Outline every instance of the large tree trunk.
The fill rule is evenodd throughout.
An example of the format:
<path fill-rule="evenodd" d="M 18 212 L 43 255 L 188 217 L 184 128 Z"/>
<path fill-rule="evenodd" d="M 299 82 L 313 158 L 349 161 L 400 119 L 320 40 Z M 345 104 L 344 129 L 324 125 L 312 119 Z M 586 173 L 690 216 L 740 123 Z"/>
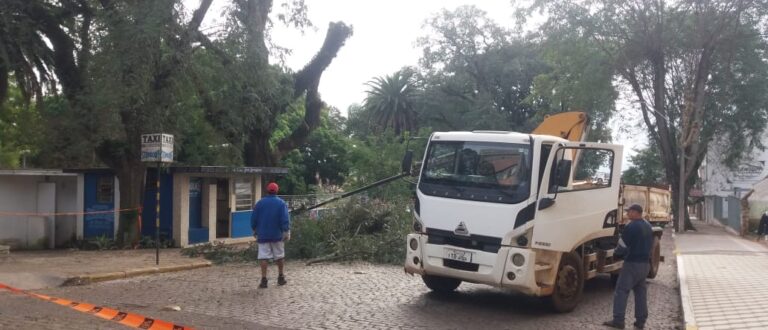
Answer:
<path fill-rule="evenodd" d="M 279 162 L 280 158 L 273 152 L 269 142 L 270 138 L 269 134 L 265 134 L 260 131 L 251 131 L 249 138 L 244 147 L 244 161 L 247 166 L 274 166 Z"/>

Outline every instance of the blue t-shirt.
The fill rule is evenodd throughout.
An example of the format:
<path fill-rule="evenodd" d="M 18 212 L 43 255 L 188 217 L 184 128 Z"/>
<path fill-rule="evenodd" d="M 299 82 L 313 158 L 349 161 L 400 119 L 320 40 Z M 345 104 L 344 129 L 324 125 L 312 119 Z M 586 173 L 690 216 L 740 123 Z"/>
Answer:
<path fill-rule="evenodd" d="M 258 239 L 258 243 L 277 242 L 283 240 L 283 233 L 290 231 L 290 219 L 287 204 L 281 199 L 274 195 L 268 195 L 259 200 L 254 206 L 251 218 L 251 227 Z"/>
<path fill-rule="evenodd" d="M 620 241 L 615 253 L 622 256 L 625 262 L 649 262 L 654 239 L 651 225 L 646 220 L 631 220 L 629 224 L 623 230 Z"/>

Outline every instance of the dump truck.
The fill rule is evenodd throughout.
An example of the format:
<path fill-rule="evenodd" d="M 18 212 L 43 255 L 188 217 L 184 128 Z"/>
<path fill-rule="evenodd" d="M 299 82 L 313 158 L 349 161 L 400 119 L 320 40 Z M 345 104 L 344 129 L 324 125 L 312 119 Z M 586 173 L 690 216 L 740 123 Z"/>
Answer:
<path fill-rule="evenodd" d="M 436 292 L 451 292 L 463 282 L 486 284 L 548 299 L 556 312 L 568 312 L 574 309 L 582 298 L 585 281 L 606 273 L 616 277 L 623 264 L 614 254 L 622 228 L 620 223 L 623 212 L 620 203 L 622 145 L 586 142 L 588 116 L 581 112 L 567 112 L 547 117 L 531 134 L 502 131 L 434 132 L 430 136 L 418 176 L 415 195 L 413 229 L 406 239 L 405 273 L 419 274 L 427 287 Z M 661 228 L 654 228 L 654 253 L 658 256 L 660 249 Z M 651 258 L 651 278 L 655 276 L 660 258 Z M 595 173 L 605 173 L 603 180 L 594 180 Z"/>
<path fill-rule="evenodd" d="M 622 205 L 627 206 L 634 204 L 638 204 L 642 206 L 644 210 L 644 218 L 654 226 L 664 228 L 671 220 L 672 211 L 671 210 L 671 192 L 668 188 L 638 185 L 632 185 L 624 184 L 621 189 L 621 197 Z M 622 225 L 629 221 L 625 215 L 622 219 Z"/>

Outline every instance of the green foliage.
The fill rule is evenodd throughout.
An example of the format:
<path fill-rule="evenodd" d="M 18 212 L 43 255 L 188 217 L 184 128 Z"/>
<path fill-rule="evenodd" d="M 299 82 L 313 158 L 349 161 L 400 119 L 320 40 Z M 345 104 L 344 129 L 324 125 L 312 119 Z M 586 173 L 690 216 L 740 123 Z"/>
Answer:
<path fill-rule="evenodd" d="M 521 131 L 529 131 L 537 124 L 530 121 L 540 105 L 531 100 L 535 78 L 548 70 L 535 44 L 517 37 L 487 17 L 486 13 L 473 6 L 462 6 L 453 11 L 444 10 L 427 21 L 426 26 L 430 31 L 428 35 L 419 39 L 418 44 L 423 50 L 420 66 L 419 86 L 423 96 L 419 101 L 419 119 L 423 126 L 431 127 L 436 130 L 463 130 L 486 129 Z"/>
<path fill-rule="evenodd" d="M 38 152 L 39 141 L 44 137 L 44 133 L 41 128 L 40 117 L 37 110 L 37 106 L 26 103 L 19 88 L 15 84 L 11 83 L 7 91 L 8 95 L 6 102 L 0 104 L 0 168 L 18 168 L 21 164 L 22 155 L 26 155 L 31 158 Z"/>
<path fill-rule="evenodd" d="M 286 258 L 291 259 L 311 259 L 309 263 L 324 261 L 343 261 L 360 260 L 384 263 L 400 263 L 405 257 L 405 236 L 410 230 L 412 215 L 406 205 L 410 205 L 407 200 L 396 196 L 388 199 L 378 199 L 365 202 L 358 200 L 337 204 L 333 212 L 317 220 L 310 219 L 305 215 L 293 217 L 291 233 L 292 239 L 286 243 Z M 254 242 L 245 247 L 240 246 L 226 245 L 221 242 L 214 242 L 183 249 L 181 254 L 192 257 L 201 256 L 218 264 L 232 262 L 254 262 L 258 260 L 258 245 Z"/>
<path fill-rule="evenodd" d="M 636 154 L 630 157 L 631 167 L 624 171 L 622 175 L 622 182 L 626 184 L 651 186 L 668 184 L 661 157 L 658 148 L 651 147 L 647 147 L 642 149 L 636 150 Z"/>
<path fill-rule="evenodd" d="M 412 216 L 406 206 L 410 204 L 408 200 L 397 196 L 387 196 L 387 198 L 373 199 L 368 202 L 356 201 L 349 201 L 337 207 L 333 213 L 316 221 L 303 217 L 294 219 L 292 231 L 292 241 L 287 244 L 286 249 L 289 258 L 332 260 L 361 260 L 386 263 L 400 263 L 405 257 L 405 236 L 410 230 Z"/>
<path fill-rule="evenodd" d="M 319 127 L 311 132 L 305 144 L 291 152 L 283 158 L 281 165 L 288 168 L 289 172 L 287 176 L 278 180 L 285 194 L 305 194 L 311 192 L 311 186 L 320 185 L 334 190 L 343 185 L 349 172 L 351 162 L 350 157 L 352 145 L 348 137 L 344 133 L 346 119 L 340 115 L 339 111 L 334 108 L 323 112 Z M 289 128 L 291 124 L 280 124 L 285 130 L 277 129 L 277 133 L 290 134 Z M 300 116 L 290 120 L 301 120 Z M 280 140 L 279 136 L 275 141 Z M 303 102 L 299 106 L 303 107 Z"/>
<path fill-rule="evenodd" d="M 373 118 L 378 132 L 391 127 L 396 135 L 400 135 L 403 131 L 413 132 L 417 128 L 415 109 L 415 100 L 417 91 L 414 85 L 413 74 L 411 70 L 405 69 L 384 77 L 377 77 L 367 83 L 369 88 L 367 94 L 364 106 Z"/>

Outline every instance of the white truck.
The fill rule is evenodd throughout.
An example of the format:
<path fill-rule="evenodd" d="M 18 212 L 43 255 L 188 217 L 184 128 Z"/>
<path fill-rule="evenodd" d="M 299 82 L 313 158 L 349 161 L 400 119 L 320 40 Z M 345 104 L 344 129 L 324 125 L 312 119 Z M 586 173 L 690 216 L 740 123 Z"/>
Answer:
<path fill-rule="evenodd" d="M 578 111 L 549 116 L 532 134 L 492 131 L 456 132 L 436 132 L 431 135 L 421 166 L 416 193 L 413 232 L 407 236 L 406 273 L 421 275 L 427 287 L 436 292 L 452 292 L 464 281 L 511 289 L 533 296 L 547 297 L 557 312 L 573 311 L 581 299 L 585 281 L 603 273 L 616 277 L 624 262 L 612 256 L 621 230 L 620 185 L 622 145 L 583 142 L 587 126 L 587 115 Z M 654 254 L 658 257 L 661 228 L 654 228 Z M 650 277 L 656 276 L 659 257 L 649 260 L 652 266 Z M 607 173 L 608 180 L 592 180 L 596 172 Z"/>

